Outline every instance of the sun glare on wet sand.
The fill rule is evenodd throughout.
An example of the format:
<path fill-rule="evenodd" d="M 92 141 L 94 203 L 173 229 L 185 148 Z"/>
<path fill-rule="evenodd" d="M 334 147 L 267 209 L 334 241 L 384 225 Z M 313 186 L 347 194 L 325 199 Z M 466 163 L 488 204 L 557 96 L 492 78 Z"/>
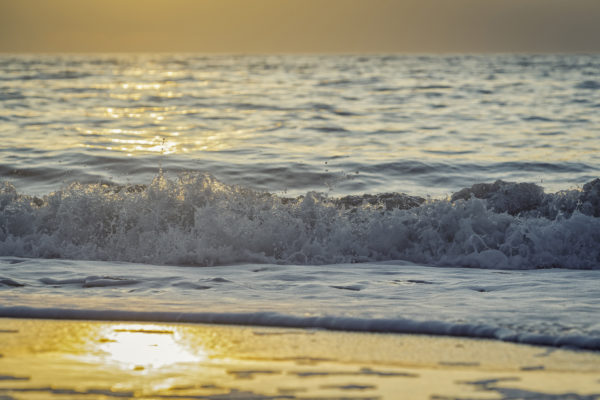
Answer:
<path fill-rule="evenodd" d="M 208 325 L 9 319 L 0 319 L 0 398 L 15 399 L 27 398 L 60 399 L 70 398 L 103 399 L 108 397 L 131 398 L 239 399 L 376 398 L 388 399 L 473 398 L 501 397 L 511 393 L 526 398 L 561 398 L 584 399 L 590 393 L 598 393 L 599 354 L 591 352 L 579 352 L 482 340 L 441 337 L 333 332 L 316 330 Z"/>
<path fill-rule="evenodd" d="M 162 368 L 181 363 L 200 362 L 206 360 L 207 355 L 200 346 L 193 349 L 181 342 L 181 333 L 176 329 L 166 329 L 162 326 L 154 325 L 132 325 L 128 324 L 120 325 L 116 324 L 112 326 L 104 326 L 102 330 L 103 336 L 99 342 L 89 342 L 90 347 L 94 347 L 101 352 L 101 360 L 107 364 L 127 369 L 145 370 L 151 368 Z M 98 353 L 92 349 L 91 353 Z"/>

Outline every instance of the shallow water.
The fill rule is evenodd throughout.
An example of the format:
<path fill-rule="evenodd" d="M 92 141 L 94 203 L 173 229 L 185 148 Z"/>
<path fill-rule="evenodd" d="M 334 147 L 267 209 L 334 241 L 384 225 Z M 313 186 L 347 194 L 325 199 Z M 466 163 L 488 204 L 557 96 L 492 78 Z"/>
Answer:
<path fill-rule="evenodd" d="M 576 347 L 600 351 L 600 325 L 597 320 L 600 271 L 587 271 L 558 269 L 513 271 L 455 268 L 436 268 L 404 262 L 323 265 L 319 266 L 255 264 L 199 268 L 85 261 L 0 258 L 2 275 L 0 290 L 0 317 L 24 317 L 213 323 L 378 332 L 417 333 L 485 338 L 540 345 Z"/>

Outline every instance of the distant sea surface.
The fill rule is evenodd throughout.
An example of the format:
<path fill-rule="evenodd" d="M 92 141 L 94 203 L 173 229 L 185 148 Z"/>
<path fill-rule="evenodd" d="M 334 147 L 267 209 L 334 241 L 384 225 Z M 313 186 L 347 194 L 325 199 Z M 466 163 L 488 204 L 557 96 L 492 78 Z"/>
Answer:
<path fill-rule="evenodd" d="M 146 183 L 157 174 L 159 161 L 169 173 L 184 170 L 208 172 L 224 182 L 261 190 L 299 195 L 311 190 L 341 194 L 376 193 L 398 191 L 416 195 L 442 197 L 475 183 L 502 180 L 534 182 L 551 191 L 574 188 L 598 177 L 600 169 L 600 56 L 520 55 L 461 56 L 225 56 L 159 55 L 15 56 L 0 56 L 0 164 L 0 174 L 24 192 L 42 195 L 70 183 Z"/>
<path fill-rule="evenodd" d="M 0 62 L 0 316 L 124 318 L 263 324 L 341 329 L 466 335 L 539 344 L 600 349 L 599 307 L 600 222 L 600 55 L 465 55 L 443 56 L 383 55 L 278 56 L 194 55 L 4 55 Z"/>

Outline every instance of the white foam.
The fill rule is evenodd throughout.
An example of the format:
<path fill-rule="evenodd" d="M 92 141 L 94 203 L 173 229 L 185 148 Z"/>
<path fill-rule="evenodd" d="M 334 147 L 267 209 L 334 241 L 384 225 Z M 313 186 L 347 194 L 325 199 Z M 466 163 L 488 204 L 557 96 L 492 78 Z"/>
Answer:
<path fill-rule="evenodd" d="M 298 199 L 287 199 L 237 186 L 226 185 L 207 175 L 190 173 L 172 181 L 161 174 L 148 186 L 117 187 L 75 184 L 41 198 L 19 194 L 14 187 L 6 183 L 0 188 L 0 255 L 8 256 L 104 260 L 184 265 L 218 265 L 249 262 L 297 264 L 325 264 L 403 259 L 426 264 L 506 269 L 552 267 L 583 269 L 600 269 L 600 200 L 598 180 L 586 185 L 588 190 L 545 195 L 540 188 L 530 184 L 495 184 L 481 191 L 464 189 L 451 200 L 430 201 L 409 209 L 390 208 L 387 197 L 379 204 L 367 201 L 357 206 L 313 191 Z M 400 200 L 393 204 L 416 205 L 397 195 Z"/>

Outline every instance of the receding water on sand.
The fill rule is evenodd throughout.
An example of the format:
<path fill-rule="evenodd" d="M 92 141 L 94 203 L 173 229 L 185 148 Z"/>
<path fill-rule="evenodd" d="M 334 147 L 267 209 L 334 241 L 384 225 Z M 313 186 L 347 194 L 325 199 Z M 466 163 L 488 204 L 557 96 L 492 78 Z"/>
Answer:
<path fill-rule="evenodd" d="M 450 268 L 438 268 L 403 262 L 321 265 L 293 265 L 251 264 L 200 268 L 88 261 L 0 258 L 4 279 L 16 284 L 5 284 L 0 293 L 0 317 L 124 320 L 235 324 L 377 332 L 416 333 L 485 338 L 558 347 L 567 346 L 599 351 L 596 299 L 600 296 L 597 282 L 600 271 L 555 269 L 533 270 L 513 270 Z"/>

